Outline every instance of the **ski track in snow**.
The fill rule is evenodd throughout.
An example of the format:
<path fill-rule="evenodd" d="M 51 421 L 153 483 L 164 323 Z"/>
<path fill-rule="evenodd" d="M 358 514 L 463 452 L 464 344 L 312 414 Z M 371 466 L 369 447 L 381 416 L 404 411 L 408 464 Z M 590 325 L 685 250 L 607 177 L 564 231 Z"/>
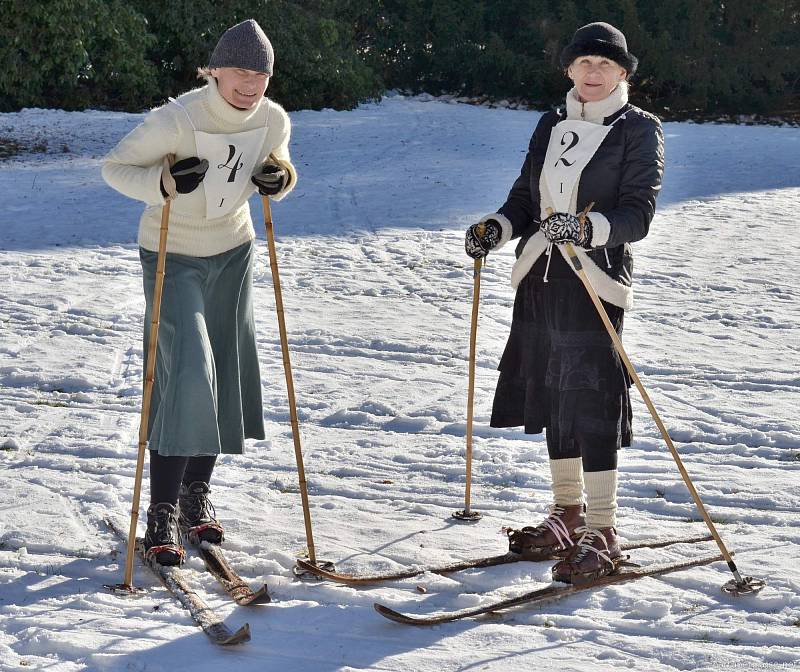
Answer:
<path fill-rule="evenodd" d="M 798 419 L 800 287 L 795 270 L 800 246 L 793 230 L 800 193 L 800 133 L 792 128 L 665 123 L 668 161 L 664 192 L 649 237 L 636 244 L 636 305 L 625 325 L 625 345 L 741 571 L 769 580 L 759 596 L 732 598 L 718 589 L 731 576 L 723 563 L 577 595 L 559 602 L 421 630 L 398 626 L 373 613 L 373 601 L 413 613 L 466 608 L 549 581 L 549 563 L 522 563 L 444 577 L 428 575 L 368 589 L 292 580 L 291 568 L 305 541 L 266 245 L 261 240 L 254 278 L 267 436 L 240 457 L 222 456 L 214 480 L 214 502 L 227 530 L 226 548 L 236 568 L 251 584 L 267 581 L 274 603 L 250 610 L 233 606 L 194 554 L 187 563 L 191 582 L 232 627 L 250 622 L 254 641 L 235 650 L 217 651 L 155 578 L 137 563 L 134 581 L 149 590 L 139 599 L 122 599 L 101 589 L 122 579 L 124 548 L 101 523 L 105 515 L 128 516 L 134 476 L 142 375 L 140 270 L 135 240 L 140 207 L 104 186 L 98 171 L 102 155 L 142 118 L 134 114 L 28 110 L 0 116 L 0 133 L 30 143 L 45 136 L 48 150 L 0 163 L 0 187 L 5 195 L 0 252 L 0 400 L 0 670 L 174 670 L 192 658 L 192 669 L 286 670 L 504 670 L 534 664 L 541 670 L 641 670 L 649 672 L 797 669 L 800 664 L 800 583 L 796 571 L 800 540 L 800 423 Z M 293 154 L 302 180 L 293 195 L 273 209 L 317 552 L 343 570 L 372 572 L 503 552 L 502 526 L 532 524 L 549 504 L 549 472 L 543 437 L 488 427 L 492 395 L 511 316 L 510 249 L 490 258 L 482 278 L 476 386 L 473 504 L 485 517 L 466 528 L 449 518 L 463 504 L 468 337 L 472 280 L 462 241 L 465 226 L 498 206 L 515 178 L 538 114 L 397 97 L 350 112 L 294 112 Z M 620 455 L 619 528 L 628 539 L 701 533 L 706 529 L 645 407 L 634 390 L 635 444 Z M 714 544 L 635 552 L 641 563 L 714 552 Z"/>

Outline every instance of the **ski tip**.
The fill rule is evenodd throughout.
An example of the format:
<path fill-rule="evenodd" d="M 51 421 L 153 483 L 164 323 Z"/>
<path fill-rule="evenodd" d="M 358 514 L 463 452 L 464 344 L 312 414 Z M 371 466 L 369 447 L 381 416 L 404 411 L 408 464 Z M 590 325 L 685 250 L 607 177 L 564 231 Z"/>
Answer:
<path fill-rule="evenodd" d="M 379 603 L 374 603 L 373 606 L 376 611 L 382 616 L 397 623 L 413 625 L 418 625 L 422 624 L 412 617 L 406 615 L 396 611 Z"/>
<path fill-rule="evenodd" d="M 257 590 L 249 593 L 242 597 L 235 600 L 240 606 L 250 606 L 266 604 L 272 601 L 271 597 L 268 592 L 268 588 L 266 584 L 264 584 Z"/>
<path fill-rule="evenodd" d="M 402 614 L 386 606 L 376 602 L 372 605 L 376 611 L 383 616 L 392 620 L 397 620 L 402 618 Z"/>
<path fill-rule="evenodd" d="M 223 646 L 231 646 L 249 642 L 251 638 L 250 628 L 248 623 L 246 623 L 227 638 L 217 640 L 217 643 Z"/>

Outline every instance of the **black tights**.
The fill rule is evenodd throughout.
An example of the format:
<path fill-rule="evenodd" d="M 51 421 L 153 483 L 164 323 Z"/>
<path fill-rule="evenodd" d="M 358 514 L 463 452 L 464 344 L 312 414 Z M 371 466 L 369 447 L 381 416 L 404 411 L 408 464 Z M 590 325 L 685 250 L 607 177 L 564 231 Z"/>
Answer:
<path fill-rule="evenodd" d="M 568 447 L 565 451 L 563 444 L 560 440 L 557 427 L 553 426 L 546 429 L 546 438 L 549 456 L 551 460 L 581 457 L 584 472 L 595 472 L 613 470 L 617 469 L 618 458 L 617 451 L 617 438 L 578 434 L 573 436 L 572 440 L 567 443 Z"/>
<path fill-rule="evenodd" d="M 166 502 L 176 506 L 181 483 L 188 485 L 198 480 L 209 484 L 217 457 L 217 455 L 188 457 L 172 456 L 165 457 L 160 455 L 155 451 L 150 451 L 150 504 Z"/>
<path fill-rule="evenodd" d="M 626 403 L 624 395 L 599 391 L 578 389 L 551 394 L 550 422 L 546 429 L 546 441 L 550 459 L 582 458 L 583 472 L 597 472 L 617 469 L 617 451 L 623 442 L 622 429 L 625 425 Z"/>

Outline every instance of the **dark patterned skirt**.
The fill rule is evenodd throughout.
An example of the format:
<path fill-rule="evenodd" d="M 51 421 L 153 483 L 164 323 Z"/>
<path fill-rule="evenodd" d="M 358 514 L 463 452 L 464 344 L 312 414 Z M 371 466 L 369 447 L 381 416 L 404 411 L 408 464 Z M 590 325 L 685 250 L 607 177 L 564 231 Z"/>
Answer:
<path fill-rule="evenodd" d="M 491 427 L 524 427 L 525 433 L 538 434 L 547 426 L 563 449 L 563 454 L 574 454 L 577 440 L 617 448 L 631 444 L 630 378 L 586 290 L 578 277 L 571 270 L 569 275 L 555 272 L 546 283 L 537 273 L 539 263 L 517 288 L 509 338 L 498 368 L 500 373 L 492 409 Z M 606 310 L 618 333 L 622 333 L 624 310 L 604 301 Z"/>

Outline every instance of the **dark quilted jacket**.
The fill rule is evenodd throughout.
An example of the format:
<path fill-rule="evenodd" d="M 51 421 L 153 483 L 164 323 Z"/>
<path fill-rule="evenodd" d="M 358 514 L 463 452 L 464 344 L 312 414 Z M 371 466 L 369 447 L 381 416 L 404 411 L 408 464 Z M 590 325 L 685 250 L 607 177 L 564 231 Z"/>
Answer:
<path fill-rule="evenodd" d="M 578 190 L 577 207 L 580 212 L 589 202 L 594 202 L 593 210 L 606 216 L 610 223 L 611 231 L 605 249 L 594 249 L 589 256 L 614 279 L 626 285 L 631 285 L 633 261 L 629 243 L 642 239 L 647 235 L 654 214 L 656 197 L 660 190 L 664 166 L 664 139 L 660 122 L 656 117 L 630 104 L 626 105 L 603 122 L 606 126 L 618 119 L 582 173 Z M 534 131 L 520 176 L 516 180 L 505 203 L 499 210 L 512 224 L 514 237 L 522 238 L 517 247 L 517 257 L 527 241 L 540 228 L 539 181 L 552 128 L 566 117 L 564 109 L 543 114 Z M 611 264 L 608 268 L 605 251 Z"/>

